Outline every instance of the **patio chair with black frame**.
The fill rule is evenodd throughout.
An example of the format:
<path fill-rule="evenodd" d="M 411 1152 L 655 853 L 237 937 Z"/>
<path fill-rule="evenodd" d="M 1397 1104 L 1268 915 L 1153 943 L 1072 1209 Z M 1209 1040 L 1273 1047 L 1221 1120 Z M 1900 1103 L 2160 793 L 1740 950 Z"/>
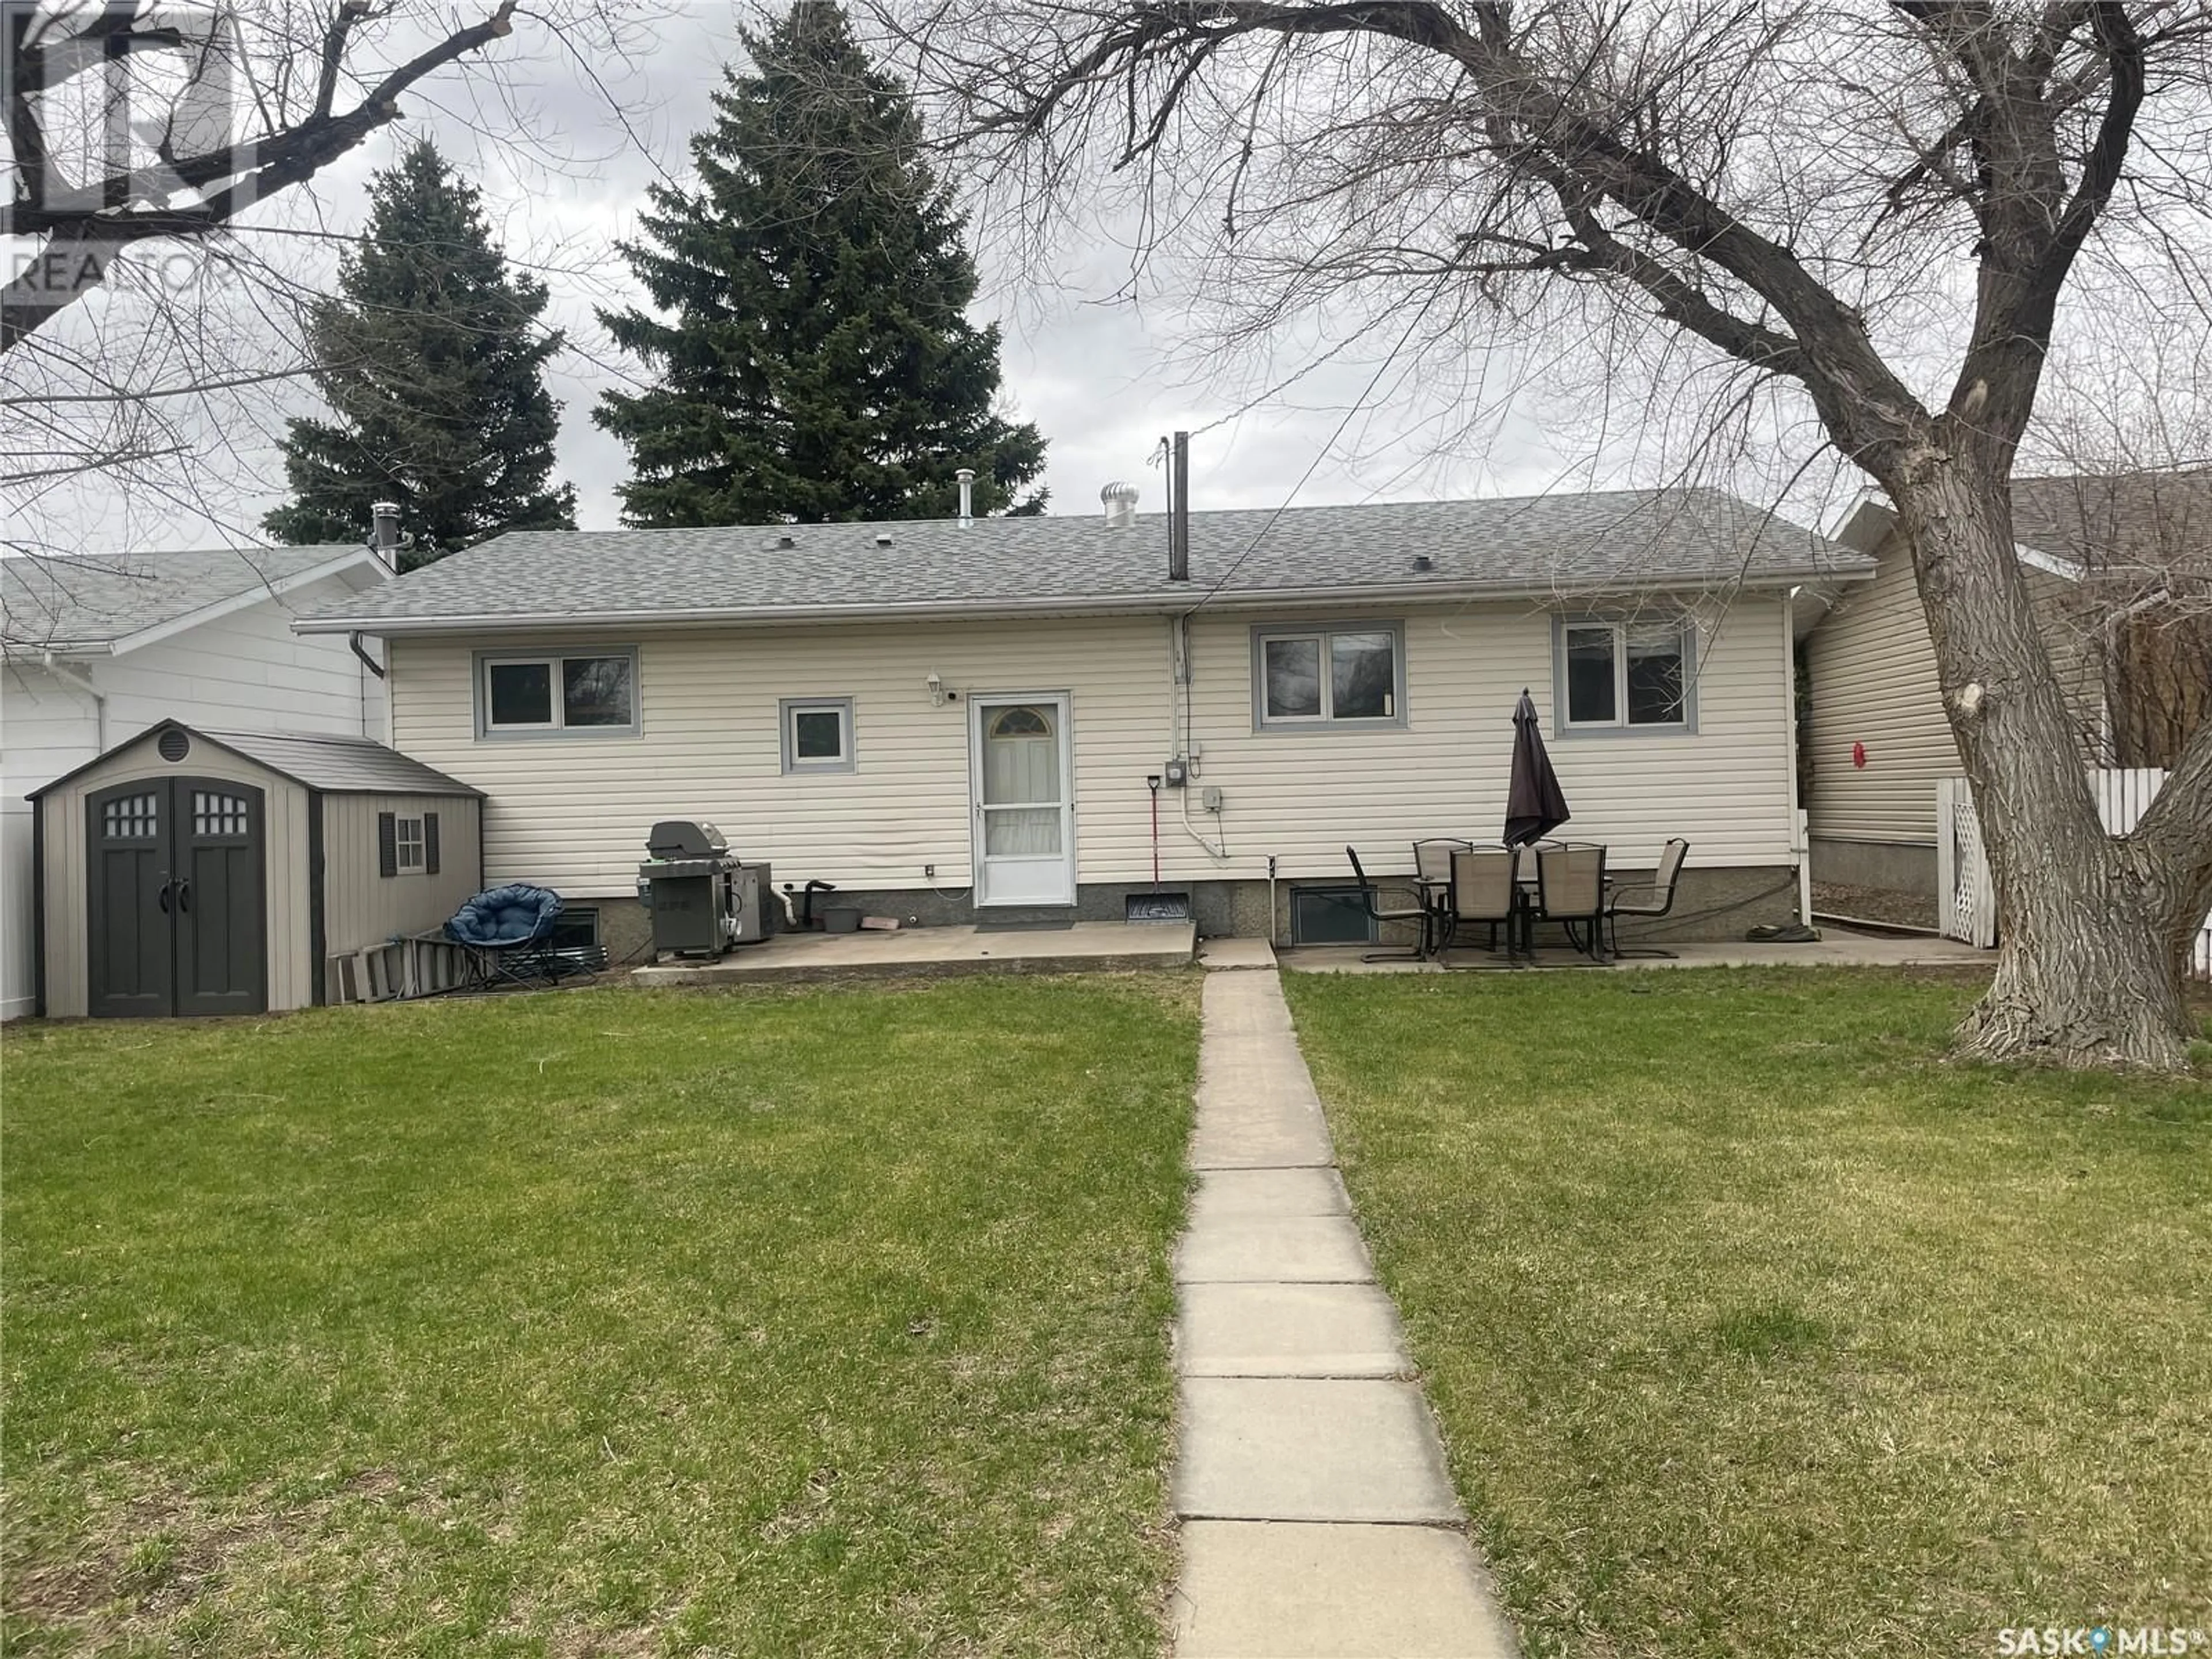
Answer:
<path fill-rule="evenodd" d="M 1504 930 L 1505 957 L 1502 963 L 1493 961 L 1481 966 L 1514 968 L 1521 965 L 1516 959 L 1514 923 L 1518 902 L 1515 851 L 1502 846 L 1492 848 L 1468 848 L 1452 853 L 1449 905 L 1436 957 L 1441 965 L 1453 969 L 1462 966 L 1449 959 L 1462 930 L 1486 926 L 1489 933 L 1488 950 L 1495 956 L 1500 927 Z"/>
<path fill-rule="evenodd" d="M 507 988 L 550 988 L 571 977 L 592 975 L 607 964 L 603 945 L 556 946 L 552 941 L 557 919 L 563 907 L 560 896 L 550 890 L 519 883 L 483 891 L 466 902 L 441 930 L 444 937 L 459 948 L 466 959 L 467 975 L 456 989 L 489 990 Z"/>
<path fill-rule="evenodd" d="M 1592 842 L 1540 846 L 1537 864 L 1537 904 L 1528 921 L 1560 924 L 1573 947 L 1595 963 L 1601 960 L 1605 895 L 1604 878 L 1605 847 Z M 1586 940 L 1577 930 L 1587 927 Z"/>
<path fill-rule="evenodd" d="M 1413 842 L 1416 880 L 1421 902 L 1433 913 L 1428 933 L 1433 948 L 1438 949 L 1449 927 L 1450 893 L 1453 855 L 1473 847 L 1473 842 L 1455 838 L 1431 838 Z"/>
<path fill-rule="evenodd" d="M 1381 905 L 1378 884 L 1366 874 L 1356 850 L 1347 845 L 1346 851 L 1361 892 L 1365 915 L 1379 926 L 1411 921 L 1418 926 L 1418 945 L 1411 951 L 1378 951 L 1364 953 L 1362 962 L 1425 961 L 1431 952 L 1436 914 L 1423 899 L 1416 878 L 1392 878 L 1394 883 L 1413 889 L 1417 901 L 1414 908 L 1387 909 Z"/>
<path fill-rule="evenodd" d="M 1678 837 L 1668 841 L 1651 882 L 1608 885 L 1604 912 L 1609 953 L 1615 957 L 1674 958 L 1676 952 L 1655 947 L 1622 949 L 1618 940 L 1618 919 L 1624 916 L 1645 921 L 1666 916 L 1672 908 L 1679 876 L 1689 848 L 1687 841 Z"/>

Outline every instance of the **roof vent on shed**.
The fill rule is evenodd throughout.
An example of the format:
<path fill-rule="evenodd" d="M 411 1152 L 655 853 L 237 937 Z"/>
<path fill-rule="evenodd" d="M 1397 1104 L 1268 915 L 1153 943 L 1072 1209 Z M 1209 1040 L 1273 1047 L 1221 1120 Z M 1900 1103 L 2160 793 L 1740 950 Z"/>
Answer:
<path fill-rule="evenodd" d="M 1436 568 L 1434 560 L 1431 556 L 1426 553 L 1417 553 L 1413 556 L 1412 567 L 1416 573 L 1425 573 L 1433 571 Z"/>
<path fill-rule="evenodd" d="M 1108 528 L 1126 528 L 1133 523 L 1139 492 L 1134 484 L 1115 480 L 1106 484 L 1099 494 L 1103 507 L 1105 522 Z"/>
<path fill-rule="evenodd" d="M 173 763 L 184 761 L 191 752 L 191 745 L 188 735 L 180 729 L 173 727 L 161 733 L 156 743 L 157 752 L 162 759 Z"/>

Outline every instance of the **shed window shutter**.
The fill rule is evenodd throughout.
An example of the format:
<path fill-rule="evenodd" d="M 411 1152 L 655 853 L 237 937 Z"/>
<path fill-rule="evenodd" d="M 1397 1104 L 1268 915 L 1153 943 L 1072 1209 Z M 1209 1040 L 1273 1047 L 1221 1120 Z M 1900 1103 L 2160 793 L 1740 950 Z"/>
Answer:
<path fill-rule="evenodd" d="M 440 869 L 439 816 L 434 812 L 425 812 L 422 821 L 424 872 L 426 875 L 436 875 Z"/>
<path fill-rule="evenodd" d="M 398 875 L 397 814 L 392 812 L 382 812 L 378 815 L 378 851 L 380 877 L 392 878 Z"/>

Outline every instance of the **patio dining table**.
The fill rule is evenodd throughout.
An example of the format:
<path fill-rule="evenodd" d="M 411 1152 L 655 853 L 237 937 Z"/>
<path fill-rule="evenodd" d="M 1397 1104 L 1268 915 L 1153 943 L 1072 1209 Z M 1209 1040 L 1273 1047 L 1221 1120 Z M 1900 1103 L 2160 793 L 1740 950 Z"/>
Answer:
<path fill-rule="evenodd" d="M 1544 919 L 1539 906 L 1540 889 L 1534 846 L 1515 848 L 1515 921 L 1508 923 L 1510 949 L 1516 922 L 1520 929 L 1520 949 L 1522 955 L 1533 955 L 1533 928 L 1535 922 Z M 1424 929 L 1425 939 L 1437 942 L 1425 947 L 1424 955 L 1438 956 L 1450 918 L 1452 883 L 1449 878 L 1425 878 L 1416 875 L 1414 884 L 1425 908 L 1431 911 L 1431 925 Z M 1603 960 L 1597 923 L 1592 920 L 1592 943 L 1587 953 L 1594 960 Z M 1601 898 L 1616 884 L 1608 874 L 1602 880 Z M 1561 846 L 1595 847 L 1604 852 L 1604 843 L 1576 842 Z M 1558 918 L 1565 927 L 1569 919 Z"/>

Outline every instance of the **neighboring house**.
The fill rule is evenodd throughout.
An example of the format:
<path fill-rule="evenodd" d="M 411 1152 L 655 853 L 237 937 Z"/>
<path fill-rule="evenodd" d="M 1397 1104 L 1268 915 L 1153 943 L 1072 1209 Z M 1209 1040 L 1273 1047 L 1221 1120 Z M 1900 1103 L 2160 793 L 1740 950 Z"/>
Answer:
<path fill-rule="evenodd" d="M 2212 474 L 2025 478 L 2014 483 L 2014 537 L 2030 599 L 2072 716 L 2074 739 L 2083 767 L 2166 765 L 2203 712 L 2212 681 L 2203 611 L 2176 593 L 2203 590 L 2212 574 Z M 1932 895 L 1936 888 L 1936 783 L 1963 772 L 1942 697 L 1934 652 L 1911 560 L 1889 507 L 1871 498 L 1856 508 L 1837 538 L 1876 561 L 1875 580 L 1841 598 L 1806 643 L 1812 780 L 1808 794 L 1816 879 Z"/>
<path fill-rule="evenodd" d="M 1504 813 L 1515 700 L 1525 686 L 1537 702 L 1573 817 L 1566 835 L 1608 843 L 1615 867 L 1650 869 L 1671 835 L 1693 843 L 1680 905 L 1686 933 L 1721 936 L 1795 914 L 1796 824 L 1792 641 L 1821 593 L 1873 574 L 1872 561 L 1715 492 L 1680 491 L 1192 514 L 1187 580 L 1170 576 L 1165 518 L 1012 519 L 637 532 L 508 533 L 300 621 L 311 636 L 368 631 L 387 641 L 395 746 L 485 793 L 485 879 L 545 883 L 601 921 L 618 955 L 641 937 L 635 875 L 656 819 L 709 819 L 748 861 L 772 861 L 777 883 L 834 882 L 840 903 L 925 921 L 1066 915 L 1120 919 L 1134 894 L 1165 890 L 1188 894 L 1204 930 L 1292 936 L 1297 890 L 1343 887 L 1348 842 L 1388 872 L 1407 872 L 1416 837 L 1498 838 Z"/>
<path fill-rule="evenodd" d="M 391 577 L 386 563 L 366 545 L 324 545 L 240 552 L 224 550 L 55 558 L 16 556 L 0 561 L 0 880 L 5 1018 L 32 1012 L 33 1000 L 31 813 L 27 793 L 167 718 L 228 730 L 336 733 L 381 738 L 386 723 L 381 685 L 343 638 L 301 637 L 292 630 L 293 616 L 304 608 L 351 602 Z"/>

